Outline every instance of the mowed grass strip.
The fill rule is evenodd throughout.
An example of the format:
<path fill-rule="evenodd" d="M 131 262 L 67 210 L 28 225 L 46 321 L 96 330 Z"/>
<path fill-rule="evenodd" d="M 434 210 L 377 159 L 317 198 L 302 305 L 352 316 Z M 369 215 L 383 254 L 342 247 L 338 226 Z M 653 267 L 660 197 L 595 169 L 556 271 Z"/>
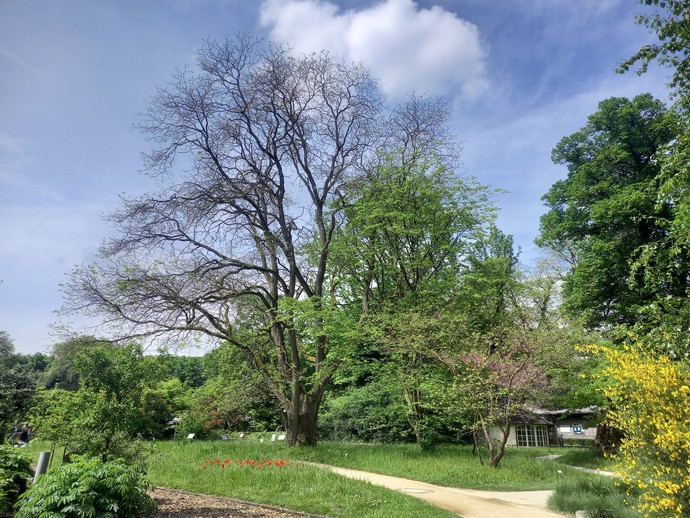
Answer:
<path fill-rule="evenodd" d="M 446 518 L 457 515 L 433 506 L 413 497 L 395 492 L 361 481 L 344 478 L 327 470 L 305 464 L 286 454 L 295 450 L 276 444 L 264 444 L 248 441 L 221 441 L 215 442 L 194 442 L 190 443 L 157 442 L 154 455 L 149 459 L 148 478 L 156 485 L 200 493 L 225 496 L 317 514 L 338 517 L 388 518 L 392 516 L 421 516 L 433 518 Z M 283 466 L 276 465 L 276 461 L 287 461 Z M 248 465 L 247 460 L 256 464 Z"/>

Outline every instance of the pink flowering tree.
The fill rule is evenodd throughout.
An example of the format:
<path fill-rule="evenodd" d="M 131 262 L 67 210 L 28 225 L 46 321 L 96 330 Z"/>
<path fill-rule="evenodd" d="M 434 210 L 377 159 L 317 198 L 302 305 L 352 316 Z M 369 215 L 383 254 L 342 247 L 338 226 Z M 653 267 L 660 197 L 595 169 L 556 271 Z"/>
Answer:
<path fill-rule="evenodd" d="M 444 360 L 454 375 L 452 389 L 445 391 L 448 406 L 458 412 L 468 416 L 476 450 L 483 465 L 482 449 L 485 445 L 488 450 L 488 462 L 490 466 L 497 467 L 504 455 L 511 428 L 511 417 L 525 410 L 528 402 L 538 390 L 544 389 L 548 383 L 547 370 L 552 363 L 553 344 L 558 342 L 546 340 L 545 332 L 534 330 L 519 330 L 506 335 L 501 345 L 487 345 L 485 337 L 479 338 L 476 349 L 447 356 Z"/>

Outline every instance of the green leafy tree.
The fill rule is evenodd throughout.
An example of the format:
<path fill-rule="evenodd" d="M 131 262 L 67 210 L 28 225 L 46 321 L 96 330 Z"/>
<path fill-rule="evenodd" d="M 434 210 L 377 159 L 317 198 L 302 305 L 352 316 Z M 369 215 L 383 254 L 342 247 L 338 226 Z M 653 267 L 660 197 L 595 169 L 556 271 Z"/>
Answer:
<path fill-rule="evenodd" d="M 50 352 L 51 356 L 50 364 L 41 377 L 42 385 L 49 389 L 56 388 L 71 390 L 77 390 L 80 386 L 80 379 L 79 374 L 74 364 L 74 360 L 81 353 L 87 349 L 101 345 L 105 345 L 107 343 L 90 336 L 81 336 L 53 344 Z"/>
<path fill-rule="evenodd" d="M 519 268 L 511 237 L 494 228 L 470 259 L 471 268 L 462 276 L 452 305 L 448 307 L 436 333 L 442 346 L 436 353 L 448 372 L 448 381 L 434 394 L 438 405 L 455 415 L 465 417 L 459 421 L 463 431 L 472 434 L 479 460 L 483 463 L 483 454 L 486 449 L 489 466 L 497 467 L 503 458 L 512 427 L 511 418 L 525 410 L 527 406 L 541 400 L 557 370 L 564 367 L 574 352 L 567 328 L 563 327 L 552 300 L 557 296 L 558 283 L 540 276 L 526 276 Z"/>
<path fill-rule="evenodd" d="M 667 233 L 664 222 L 674 218 L 675 211 L 672 203 L 658 203 L 658 175 L 661 168 L 656 154 L 675 137 L 678 127 L 677 115 L 646 93 L 633 99 L 613 98 L 601 102 L 598 111 L 589 117 L 588 122 L 581 130 L 561 140 L 552 153 L 554 162 L 568 166 L 568 178 L 556 182 L 543 198 L 549 210 L 542 218 L 539 244 L 571 258 L 571 269 L 564 281 L 565 308 L 573 315 L 583 315 L 587 325 L 593 327 L 635 323 L 639 316 L 640 309 L 661 295 L 672 297 L 686 292 L 690 264 L 686 259 L 675 256 L 665 244 Z M 632 268 L 634 259 L 651 243 L 657 244 L 654 264 L 673 272 L 669 281 L 652 286 L 644 281 L 644 274 Z"/>
<path fill-rule="evenodd" d="M 336 242 L 335 255 L 339 269 L 335 281 L 339 299 L 348 301 L 351 308 L 359 307 L 362 354 L 386 366 L 361 373 L 370 379 L 383 376 L 392 385 L 400 388 L 407 407 L 407 416 L 418 445 L 424 446 L 433 442 L 436 431 L 434 410 L 425 396 L 440 373 L 439 366 L 428 352 L 433 348 L 436 313 L 452 299 L 459 275 L 466 268 L 462 260 L 473 251 L 493 217 L 493 208 L 489 202 L 490 190 L 469 178 L 458 177 L 454 167 L 458 152 L 447 125 L 450 110 L 443 100 L 413 96 L 388 123 L 389 130 L 402 145 L 386 147 L 379 160 L 360 181 L 352 184 L 343 202 L 346 223 Z"/>
<path fill-rule="evenodd" d="M 428 445 L 424 392 L 425 379 L 433 375 L 434 362 L 422 352 L 428 350 L 429 332 L 434 328 L 435 312 L 449 302 L 463 268 L 462 259 L 473 251 L 491 220 L 493 210 L 488 200 L 489 190 L 468 178 L 461 179 L 440 156 L 432 144 L 415 143 L 422 133 L 410 137 L 410 148 L 390 152 L 362 183 L 355 184 L 344 201 L 346 222 L 337 244 L 336 257 L 341 269 L 342 292 L 352 304 L 361 307 L 360 327 L 369 337 L 369 347 L 377 351 L 390 366 L 386 374 L 394 375 L 407 403 L 409 420 L 419 446 Z M 407 111 L 413 115 L 427 110 L 447 115 L 448 111 L 438 104 L 425 105 L 418 99 Z"/>
<path fill-rule="evenodd" d="M 178 428 L 178 436 L 194 433 L 201 437 L 233 431 L 253 431 L 276 430 L 282 425 L 281 411 L 266 388 L 260 372 L 252 366 L 241 351 L 229 344 L 222 344 L 201 358 L 203 371 L 206 382 L 191 393 L 188 406 L 181 414 L 182 419 Z"/>
<path fill-rule="evenodd" d="M 91 347 L 78 355 L 74 363 L 83 385 L 76 391 L 54 389 L 43 393 L 42 401 L 35 410 L 35 418 L 40 437 L 50 440 L 63 446 L 67 454 L 76 454 L 97 457 L 103 462 L 118 458 L 125 458 L 132 462 L 142 462 L 141 445 L 134 441 L 143 429 L 150 409 L 145 406 L 148 401 L 144 396 L 145 390 L 153 384 L 158 377 L 150 362 L 143 357 L 141 346 L 132 344 L 120 347 L 112 345 Z"/>
<path fill-rule="evenodd" d="M 8 370 L 0 370 L 0 413 L 0 430 L 2 430 L 4 436 L 11 428 L 15 421 L 24 419 L 28 410 L 31 408 L 36 390 L 36 384 L 32 377 L 25 372 L 15 369 Z"/>
<path fill-rule="evenodd" d="M 23 355 L 15 354 L 14 344 L 9 334 L 5 331 L 0 331 L 0 431 L 3 436 L 11 430 L 15 421 L 25 418 L 27 410 L 31 407 L 36 389 L 35 373 L 23 363 Z"/>
<path fill-rule="evenodd" d="M 640 0 L 640 3 L 653 8 L 650 13 L 643 13 L 637 16 L 638 23 L 645 26 L 658 37 L 659 42 L 646 45 L 620 65 L 619 72 L 623 73 L 630 70 L 637 64 L 639 65 L 638 74 L 642 74 L 646 72 L 650 63 L 655 62 L 672 69 L 673 73 L 669 86 L 675 90 L 681 102 L 685 103 L 690 93 L 690 33 L 688 29 L 690 22 L 690 5 L 684 0 Z"/>
<path fill-rule="evenodd" d="M 675 107 L 680 121 L 673 139 L 655 157 L 660 167 L 657 205 L 674 207 L 672 217 L 659 218 L 659 225 L 667 232 L 664 240 L 646 245 L 636 265 L 645 275 L 645 281 L 651 290 L 658 289 L 660 296 L 645 307 L 636 330 L 641 337 L 641 344 L 675 359 L 690 358 L 690 344 L 688 340 L 688 323 L 690 315 L 686 307 L 687 291 L 687 277 L 675 265 L 687 264 L 690 253 L 690 205 L 687 194 L 687 187 L 690 183 L 690 176 L 687 165 L 690 160 L 690 46 L 690 6 L 683 0 L 641 0 L 641 3 L 651 8 L 648 12 L 640 14 L 636 20 L 658 37 L 658 42 L 646 45 L 622 64 L 619 71 L 625 72 L 639 65 L 638 74 L 646 72 L 649 64 L 655 62 L 671 70 L 670 87 L 675 100 Z M 671 262 L 658 262 L 657 257 L 661 254 L 669 254 Z M 662 288 L 674 284 L 680 287 L 673 294 Z"/>
<path fill-rule="evenodd" d="M 320 420 L 320 436 L 328 440 L 378 442 L 382 443 L 407 442 L 415 440 L 414 432 L 408 423 L 408 406 L 404 400 L 402 388 L 397 385 L 397 377 L 380 374 L 361 386 L 349 385 L 328 394 Z M 385 369 L 385 364 L 380 366 Z"/>
<path fill-rule="evenodd" d="M 15 350 L 14 343 L 11 337 L 7 331 L 0 330 L 0 359 L 5 361 L 15 354 Z"/>

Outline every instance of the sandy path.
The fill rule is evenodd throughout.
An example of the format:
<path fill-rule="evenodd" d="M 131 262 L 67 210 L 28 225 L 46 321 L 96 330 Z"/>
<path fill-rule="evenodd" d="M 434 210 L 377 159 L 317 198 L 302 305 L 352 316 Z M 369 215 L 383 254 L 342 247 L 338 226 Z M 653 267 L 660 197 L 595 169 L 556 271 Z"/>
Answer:
<path fill-rule="evenodd" d="M 486 491 L 472 490 L 444 487 L 411 480 L 332 466 L 320 465 L 340 475 L 366 481 L 422 499 L 430 503 L 457 513 L 467 518 L 563 518 L 563 515 L 555 513 L 546 509 L 546 502 L 552 491 L 535 491 L 513 492 Z"/>

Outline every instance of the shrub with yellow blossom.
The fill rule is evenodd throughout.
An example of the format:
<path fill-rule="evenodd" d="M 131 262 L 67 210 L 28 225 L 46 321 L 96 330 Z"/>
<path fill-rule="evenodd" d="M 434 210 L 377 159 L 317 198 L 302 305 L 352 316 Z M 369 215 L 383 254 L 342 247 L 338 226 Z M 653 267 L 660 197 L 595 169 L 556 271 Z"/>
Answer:
<path fill-rule="evenodd" d="M 590 352 L 601 355 L 608 360 L 608 365 L 599 376 L 607 381 L 601 390 L 611 403 L 608 419 L 609 423 L 623 431 L 625 438 L 618 454 L 618 470 L 626 483 L 642 490 L 637 506 L 644 516 L 690 516 L 690 365 L 648 352 L 638 345 L 628 345 L 621 348 L 594 346 L 587 348 Z"/>

